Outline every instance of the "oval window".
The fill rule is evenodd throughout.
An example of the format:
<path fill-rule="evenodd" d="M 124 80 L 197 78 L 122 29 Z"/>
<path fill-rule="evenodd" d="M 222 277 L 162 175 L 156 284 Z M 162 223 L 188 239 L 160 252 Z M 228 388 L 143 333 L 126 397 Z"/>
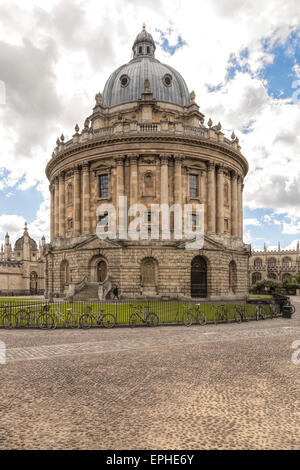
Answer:
<path fill-rule="evenodd" d="M 170 74 L 166 74 L 165 76 L 164 74 L 163 81 L 164 85 L 168 87 L 170 87 L 172 83 L 172 76 Z"/>
<path fill-rule="evenodd" d="M 122 75 L 120 78 L 121 86 L 124 87 L 128 86 L 129 82 L 129 77 L 126 75 Z"/>

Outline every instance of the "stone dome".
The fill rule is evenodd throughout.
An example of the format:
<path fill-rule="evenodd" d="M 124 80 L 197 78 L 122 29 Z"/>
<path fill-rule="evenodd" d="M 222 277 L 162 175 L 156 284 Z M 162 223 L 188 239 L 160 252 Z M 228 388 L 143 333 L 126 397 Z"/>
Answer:
<path fill-rule="evenodd" d="M 29 236 L 28 234 L 27 223 L 25 223 L 24 233 L 23 236 L 16 240 L 14 247 L 14 250 L 21 250 L 23 249 L 24 241 L 24 236 L 27 235 L 29 240 L 29 244 L 32 250 L 38 250 L 36 241 Z"/>
<path fill-rule="evenodd" d="M 105 85 L 103 93 L 103 106 L 107 107 L 111 107 L 130 102 L 138 101 L 143 93 L 145 80 L 149 81 L 152 94 L 154 100 L 166 102 L 182 106 L 187 106 L 191 104 L 191 101 L 187 86 L 182 76 L 174 69 L 168 65 L 163 64 L 154 57 L 156 47 L 153 38 L 144 28 L 137 36 L 133 45 L 133 59 L 128 63 L 120 67 L 111 74 Z"/>

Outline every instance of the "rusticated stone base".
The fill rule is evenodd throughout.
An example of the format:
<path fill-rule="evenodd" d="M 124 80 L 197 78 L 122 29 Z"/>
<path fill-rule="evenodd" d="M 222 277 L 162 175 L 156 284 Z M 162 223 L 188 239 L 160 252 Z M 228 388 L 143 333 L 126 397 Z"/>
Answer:
<path fill-rule="evenodd" d="M 132 242 L 99 240 L 96 236 L 92 236 L 83 241 L 75 241 L 65 246 L 61 243 L 53 244 L 47 255 L 47 266 L 46 285 L 47 295 L 51 295 L 63 297 L 66 287 L 63 269 L 67 261 L 69 282 L 79 282 L 85 274 L 89 283 L 95 283 L 98 279 L 97 265 L 103 259 L 107 265 L 107 275 L 111 276 L 112 286 L 118 285 L 120 299 L 149 297 L 171 299 L 175 298 L 190 299 L 192 287 L 191 282 L 191 264 L 196 256 L 201 256 L 206 262 L 206 298 L 210 300 L 231 300 L 244 299 L 248 292 L 248 259 L 249 255 L 246 248 L 242 243 L 233 247 L 225 246 L 211 238 L 205 237 L 204 247 L 200 250 L 188 250 L 176 242 Z M 230 263 L 234 265 L 234 274 L 230 273 Z"/>

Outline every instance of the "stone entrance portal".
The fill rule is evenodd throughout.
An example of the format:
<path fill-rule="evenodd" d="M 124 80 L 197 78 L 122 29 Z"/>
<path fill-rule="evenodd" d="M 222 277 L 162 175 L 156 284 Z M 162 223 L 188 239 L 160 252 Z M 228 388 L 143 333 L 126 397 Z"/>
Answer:
<path fill-rule="evenodd" d="M 107 266 L 105 262 L 106 261 L 101 260 L 97 265 L 97 281 L 100 282 L 104 282 L 107 276 Z"/>
<path fill-rule="evenodd" d="M 191 266 L 191 297 L 207 297 L 207 266 L 206 262 L 204 258 L 200 256 L 196 256 L 192 261 Z"/>

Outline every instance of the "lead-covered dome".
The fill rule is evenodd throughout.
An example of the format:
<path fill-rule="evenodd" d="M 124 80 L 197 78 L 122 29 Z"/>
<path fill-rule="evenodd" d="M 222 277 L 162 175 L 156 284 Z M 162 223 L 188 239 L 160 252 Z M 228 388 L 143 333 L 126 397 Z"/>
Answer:
<path fill-rule="evenodd" d="M 133 45 L 133 49 L 134 57 L 129 63 L 122 66 L 112 73 L 106 83 L 103 93 L 103 105 L 107 107 L 112 107 L 129 102 L 138 101 L 143 93 L 145 80 L 149 80 L 150 88 L 154 100 L 167 102 L 182 106 L 188 106 L 191 102 L 187 86 L 182 76 L 173 68 L 160 62 L 153 56 L 156 48 L 152 37 L 143 26 L 143 31 L 138 34 Z"/>

